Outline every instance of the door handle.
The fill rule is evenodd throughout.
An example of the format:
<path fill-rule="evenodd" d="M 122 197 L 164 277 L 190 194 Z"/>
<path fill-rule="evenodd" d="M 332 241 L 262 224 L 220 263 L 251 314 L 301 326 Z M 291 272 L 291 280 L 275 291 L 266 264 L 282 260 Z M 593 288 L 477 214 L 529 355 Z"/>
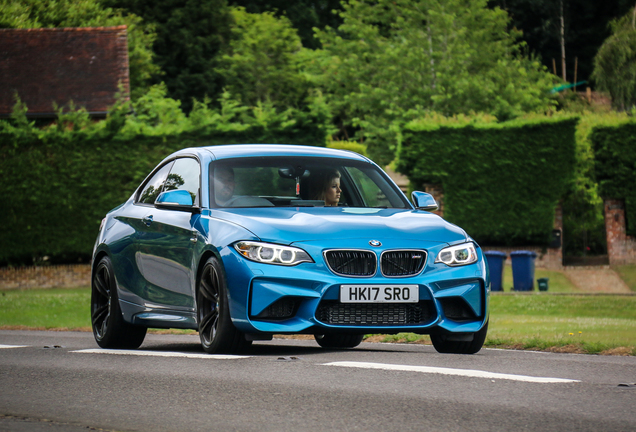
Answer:
<path fill-rule="evenodd" d="M 196 243 L 198 239 L 198 233 L 195 229 L 193 232 L 192 230 L 192 238 L 191 236 L 190 240 L 192 243 Z"/>
<path fill-rule="evenodd" d="M 143 223 L 147 226 L 150 226 L 152 224 L 153 220 L 153 216 L 152 215 L 148 215 L 150 216 L 147 216 L 142 219 Z"/>

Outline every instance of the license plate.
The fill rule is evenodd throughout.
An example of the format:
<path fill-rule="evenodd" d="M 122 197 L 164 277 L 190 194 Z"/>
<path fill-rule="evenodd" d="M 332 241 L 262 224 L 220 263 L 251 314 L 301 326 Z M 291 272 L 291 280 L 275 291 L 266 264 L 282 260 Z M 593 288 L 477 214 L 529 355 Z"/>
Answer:
<path fill-rule="evenodd" d="M 341 285 L 340 290 L 340 301 L 343 303 L 415 303 L 419 302 L 419 290 L 418 285 Z"/>

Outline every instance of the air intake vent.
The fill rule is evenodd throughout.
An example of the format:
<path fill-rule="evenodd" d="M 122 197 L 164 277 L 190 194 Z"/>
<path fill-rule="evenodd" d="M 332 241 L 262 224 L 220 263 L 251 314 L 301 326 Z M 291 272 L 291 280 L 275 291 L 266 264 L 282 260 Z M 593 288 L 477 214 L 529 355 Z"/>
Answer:
<path fill-rule="evenodd" d="M 440 300 L 444 314 L 448 319 L 456 321 L 465 321 L 474 320 L 478 318 L 472 310 L 466 303 L 463 299 L 459 298 L 444 298 Z"/>
<path fill-rule="evenodd" d="M 350 276 L 367 277 L 372 276 L 376 273 L 377 265 L 377 260 L 376 256 L 373 252 L 360 250 L 330 250 L 325 253 L 325 259 L 330 269 L 335 273 L 341 275 Z"/>
<path fill-rule="evenodd" d="M 280 299 L 269 306 L 256 316 L 252 316 L 253 319 L 258 319 L 281 320 L 293 317 L 297 312 L 300 302 L 297 298 L 289 297 L 285 297 Z"/>
<path fill-rule="evenodd" d="M 388 251 L 383 253 L 381 257 L 381 270 L 383 275 L 389 277 L 405 277 L 415 275 L 421 272 L 426 261 L 426 252 L 419 250 L 401 250 L 399 251 Z"/>
<path fill-rule="evenodd" d="M 431 301 L 420 301 L 419 303 L 407 304 L 386 304 L 372 303 L 358 304 L 340 303 L 337 301 L 323 300 L 320 304 L 316 312 L 316 319 L 326 324 L 334 324 L 358 326 L 378 326 L 421 325 L 431 322 L 436 317 L 436 313 Z"/>

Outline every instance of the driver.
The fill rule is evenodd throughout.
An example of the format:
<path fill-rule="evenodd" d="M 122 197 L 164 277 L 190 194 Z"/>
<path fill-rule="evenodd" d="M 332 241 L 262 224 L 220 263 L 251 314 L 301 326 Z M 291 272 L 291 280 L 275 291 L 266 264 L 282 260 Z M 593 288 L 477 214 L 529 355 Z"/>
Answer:
<path fill-rule="evenodd" d="M 225 206 L 229 204 L 233 197 L 235 186 L 234 172 L 232 168 L 223 166 L 215 168 L 214 175 L 214 191 L 216 204 L 220 206 Z"/>
<path fill-rule="evenodd" d="M 314 198 L 318 200 L 324 200 L 326 206 L 338 206 L 342 191 L 340 185 L 341 173 L 337 170 L 333 169 L 324 174 L 320 179 L 319 188 L 320 188 Z"/>

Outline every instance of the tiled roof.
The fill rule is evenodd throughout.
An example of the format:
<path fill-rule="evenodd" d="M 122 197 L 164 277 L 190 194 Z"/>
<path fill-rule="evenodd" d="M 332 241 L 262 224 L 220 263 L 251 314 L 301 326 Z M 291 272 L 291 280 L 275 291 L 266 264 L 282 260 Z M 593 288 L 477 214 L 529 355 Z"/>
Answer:
<path fill-rule="evenodd" d="M 7 116 L 12 112 L 15 101 L 15 92 L 28 107 L 27 116 L 32 117 L 48 117 L 55 114 L 53 107 L 54 101 L 59 106 L 66 106 L 72 99 L 76 106 L 84 106 L 92 115 L 104 115 L 114 103 L 119 84 L 123 85 L 124 94 L 129 95 L 129 78 L 126 25 L 115 27 L 16 29 L 0 29 L 0 116 Z"/>

